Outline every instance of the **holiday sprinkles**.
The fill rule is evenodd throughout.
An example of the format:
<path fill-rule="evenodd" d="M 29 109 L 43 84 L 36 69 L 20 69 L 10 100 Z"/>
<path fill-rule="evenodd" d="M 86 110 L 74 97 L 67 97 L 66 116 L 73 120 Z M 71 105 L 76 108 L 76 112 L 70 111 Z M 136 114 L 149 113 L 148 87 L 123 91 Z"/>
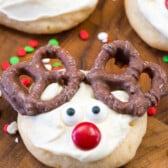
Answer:
<path fill-rule="evenodd" d="M 26 46 L 18 48 L 16 52 L 17 54 L 14 56 L 12 56 L 8 59 L 10 60 L 6 60 L 1 63 L 1 68 L 3 71 L 8 69 L 11 65 L 18 64 L 20 61 L 21 57 L 25 57 L 27 54 L 32 53 L 37 49 L 38 46 L 39 48 L 39 41 L 34 39 L 30 40 L 29 40 Z M 58 68 L 56 69 L 61 69 L 60 66 L 61 68 L 61 63 L 57 62 L 53 63 L 53 66 L 46 64 L 50 62 L 50 59 L 48 58 L 46 58 L 41 61 L 43 62 L 45 67 L 49 70 L 53 70 L 52 69 L 56 70 L 55 66 L 56 67 Z M 49 40 L 48 39 L 48 44 L 54 45 L 55 46 L 59 46 L 59 44 L 58 40 L 57 40 L 53 38 Z"/>

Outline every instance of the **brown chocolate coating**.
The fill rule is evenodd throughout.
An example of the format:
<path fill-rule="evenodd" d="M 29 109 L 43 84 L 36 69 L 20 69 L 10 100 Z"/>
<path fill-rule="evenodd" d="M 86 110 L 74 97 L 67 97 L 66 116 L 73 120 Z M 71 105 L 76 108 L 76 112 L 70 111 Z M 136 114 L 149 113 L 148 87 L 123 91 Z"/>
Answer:
<path fill-rule="evenodd" d="M 95 94 L 95 97 L 103 102 L 116 111 L 123 114 L 129 114 L 139 116 L 143 115 L 147 110 L 150 107 L 156 104 L 160 99 L 161 95 L 165 92 L 166 88 L 167 78 L 165 73 L 160 66 L 153 63 L 144 62 L 139 58 L 139 54 L 137 50 L 127 41 L 121 41 L 117 40 L 112 43 L 106 44 L 104 45 L 95 62 L 91 70 L 87 75 L 88 80 L 91 84 Z M 115 58 L 116 64 L 121 65 L 127 64 L 128 66 L 124 74 L 110 74 L 105 72 L 105 68 L 106 64 L 110 58 Z M 139 75 L 144 72 L 150 76 L 152 82 L 151 83 L 151 89 L 147 93 L 143 93 L 138 83 Z M 129 95 L 129 102 L 122 102 L 115 97 L 111 92 L 111 86 L 118 86 L 118 90 L 119 89 L 125 90 Z"/>
<path fill-rule="evenodd" d="M 42 47 L 36 51 L 31 62 L 23 62 L 12 66 L 1 75 L 0 87 L 4 95 L 16 111 L 24 115 L 34 115 L 50 111 L 69 101 L 78 90 L 80 82 L 86 80 L 91 84 L 96 98 L 100 100 L 119 113 L 140 116 L 146 112 L 148 108 L 156 104 L 160 99 L 161 95 L 163 95 L 166 89 L 167 78 L 165 73 L 160 66 L 153 63 L 145 62 L 140 59 L 138 51 L 127 41 L 121 41 L 117 40 L 112 43 L 105 44 L 98 55 L 92 68 L 86 76 L 77 68 L 74 60 L 69 53 L 60 47 L 49 45 Z M 41 95 L 46 87 L 53 82 L 57 82 L 63 85 L 63 90 L 52 99 L 44 101 L 40 99 Z M 47 57 L 48 58 L 57 58 L 61 60 L 65 66 L 66 71 L 47 71 L 40 60 Z M 126 64 L 128 66 L 126 70 L 123 74 L 110 74 L 105 71 L 105 66 L 110 58 L 114 58 L 117 65 L 121 66 Z M 139 76 L 144 72 L 147 73 L 151 79 L 151 89 L 146 93 L 144 93 L 138 83 Z M 125 90 L 129 94 L 129 98 L 128 102 L 122 102 L 110 93 L 112 86 L 116 86 L 120 89 Z M 22 85 L 19 77 L 23 74 L 27 74 L 33 78 L 34 82 L 29 90 Z"/>
<path fill-rule="evenodd" d="M 77 68 L 74 60 L 69 53 L 60 47 L 56 47 L 51 45 L 46 46 L 42 47 L 36 51 L 33 57 L 32 62 L 26 63 L 28 62 L 23 62 L 12 66 L 2 74 L 0 85 L 2 91 L 4 95 L 16 111 L 24 115 L 35 115 L 41 113 L 47 112 L 61 105 L 70 100 L 77 91 L 79 87 L 80 82 L 83 80 L 84 76 Z M 53 98 L 49 100 L 45 101 L 41 100 L 40 97 L 42 93 L 49 83 L 53 82 L 60 82 L 64 84 L 63 89 L 60 93 Z M 49 71 L 45 69 L 41 60 L 46 57 L 49 58 L 56 58 L 60 59 L 63 63 L 67 71 Z M 33 78 L 34 82 L 30 89 L 28 91 L 21 83 L 19 77 L 24 74 L 27 74 Z"/>

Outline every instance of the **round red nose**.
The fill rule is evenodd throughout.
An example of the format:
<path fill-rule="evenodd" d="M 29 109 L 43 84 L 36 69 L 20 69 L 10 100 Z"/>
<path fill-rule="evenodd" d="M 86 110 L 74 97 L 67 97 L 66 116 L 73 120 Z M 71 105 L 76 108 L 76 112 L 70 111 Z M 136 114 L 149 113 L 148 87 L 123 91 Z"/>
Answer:
<path fill-rule="evenodd" d="M 75 145 L 79 148 L 83 150 L 89 150 L 95 148 L 99 143 L 101 138 L 101 134 L 99 130 L 95 124 L 88 122 L 81 122 L 83 123 L 79 123 L 74 129 L 72 133 L 72 139 Z"/>

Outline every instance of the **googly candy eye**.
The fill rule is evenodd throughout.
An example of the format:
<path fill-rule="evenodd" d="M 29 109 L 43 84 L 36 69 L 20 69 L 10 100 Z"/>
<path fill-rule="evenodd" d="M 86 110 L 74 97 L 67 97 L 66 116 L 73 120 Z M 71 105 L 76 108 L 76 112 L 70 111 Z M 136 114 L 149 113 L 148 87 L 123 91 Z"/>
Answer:
<path fill-rule="evenodd" d="M 76 124 L 82 120 L 83 116 L 83 114 L 80 109 L 74 106 L 72 106 L 64 108 L 63 113 L 62 111 L 62 116 L 64 123 L 68 125 L 69 126 L 75 125 Z"/>
<path fill-rule="evenodd" d="M 104 120 L 105 120 L 106 116 L 107 118 L 108 111 L 106 107 L 104 106 L 106 105 L 100 104 L 98 105 L 94 105 L 90 106 L 90 109 L 88 111 L 88 117 L 91 121 L 96 122 L 100 122 Z"/>

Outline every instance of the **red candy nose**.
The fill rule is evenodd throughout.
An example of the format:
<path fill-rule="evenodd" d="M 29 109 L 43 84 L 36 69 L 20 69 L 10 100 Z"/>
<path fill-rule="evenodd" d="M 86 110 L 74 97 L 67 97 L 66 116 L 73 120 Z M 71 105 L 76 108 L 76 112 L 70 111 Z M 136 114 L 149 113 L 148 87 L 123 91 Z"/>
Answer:
<path fill-rule="evenodd" d="M 165 0 L 165 5 L 168 10 L 168 0 Z"/>
<path fill-rule="evenodd" d="M 83 123 L 79 123 L 74 129 L 72 133 L 72 139 L 75 145 L 79 148 L 83 150 L 89 150 L 95 148 L 99 143 L 101 138 L 101 134 L 99 130 L 95 124 L 88 122 L 81 122 Z"/>

